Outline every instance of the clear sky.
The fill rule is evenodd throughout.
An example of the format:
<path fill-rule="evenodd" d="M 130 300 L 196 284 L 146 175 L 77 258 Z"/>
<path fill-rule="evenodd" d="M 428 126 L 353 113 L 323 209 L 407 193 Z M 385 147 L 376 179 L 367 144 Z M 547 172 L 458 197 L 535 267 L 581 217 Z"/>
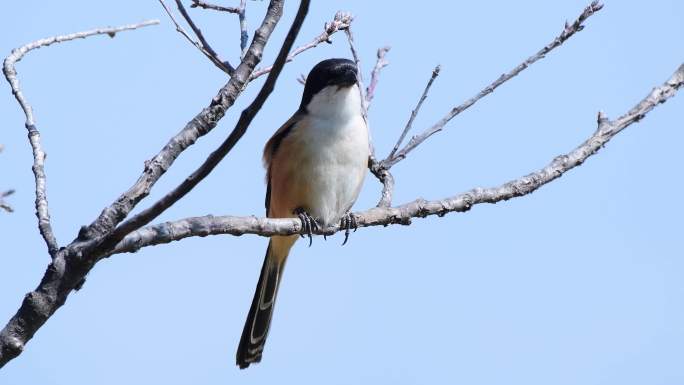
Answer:
<path fill-rule="evenodd" d="M 361 229 L 341 248 L 341 236 L 296 244 L 289 260 L 263 362 L 242 372 L 234 364 L 234 355 L 268 241 L 257 236 L 197 238 L 110 258 L 92 270 L 85 285 L 40 329 L 23 354 L 0 371 L 0 384 L 430 384 L 684 384 L 684 255 L 681 148 L 684 138 L 684 95 L 679 95 L 625 131 L 585 164 L 529 196 L 494 205 L 476 207 L 469 213 L 415 220 L 413 226 Z M 26 1 L 4 3 L 0 35 L 0 53 L 42 37 L 159 17 L 161 25 L 109 37 L 96 37 L 41 49 L 16 65 L 26 96 L 33 105 L 47 154 L 48 192 L 55 233 L 63 245 L 136 179 L 145 162 L 214 96 L 227 78 L 176 32 L 156 1 Z M 597 110 L 616 118 L 671 75 L 684 60 L 684 1 L 645 2 L 608 0 L 582 33 L 460 116 L 393 170 L 397 180 L 395 203 L 450 196 L 477 186 L 494 186 L 537 169 L 578 144 L 594 131 Z M 420 130 L 550 41 L 590 1 L 434 2 L 315 1 L 297 43 L 308 42 L 341 6 L 357 15 L 353 26 L 367 77 L 378 46 L 393 46 L 369 115 L 378 155 L 388 154 L 436 63 L 444 67 L 415 125 Z M 302 89 L 295 79 L 323 58 L 349 56 L 343 33 L 328 44 L 303 54 L 286 67 L 271 98 L 241 142 L 209 178 L 159 219 L 166 220 L 205 214 L 263 215 L 264 184 L 260 156 L 264 142 L 297 107 Z M 0 189 L 15 188 L 13 215 L 0 213 L 0 321 L 3 325 L 42 276 L 49 259 L 34 220 L 32 161 L 20 110 L 4 80 L 0 86 L 0 140 L 7 148 L 0 155 Z M 188 174 L 226 135 L 259 86 L 256 82 L 211 133 L 183 155 L 140 207 L 144 208 Z M 236 17 L 193 9 L 192 13 L 218 51 L 235 62 L 239 49 Z M 263 60 L 270 64 L 295 12 L 296 2 L 290 1 Z M 355 209 L 365 209 L 376 203 L 380 185 L 369 176 Z M 257 26 L 268 2 L 248 1 L 249 30 Z"/>

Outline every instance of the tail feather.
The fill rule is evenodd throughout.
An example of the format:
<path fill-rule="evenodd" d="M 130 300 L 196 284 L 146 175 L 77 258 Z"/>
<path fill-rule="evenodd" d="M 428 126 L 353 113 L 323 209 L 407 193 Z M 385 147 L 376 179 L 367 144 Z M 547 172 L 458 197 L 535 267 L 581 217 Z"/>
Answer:
<path fill-rule="evenodd" d="M 284 266 L 285 258 L 277 258 L 273 253 L 272 240 L 267 250 L 260 276 L 249 312 L 246 320 L 236 355 L 236 364 L 242 369 L 246 368 L 252 363 L 260 362 L 273 313 L 277 292 Z"/>

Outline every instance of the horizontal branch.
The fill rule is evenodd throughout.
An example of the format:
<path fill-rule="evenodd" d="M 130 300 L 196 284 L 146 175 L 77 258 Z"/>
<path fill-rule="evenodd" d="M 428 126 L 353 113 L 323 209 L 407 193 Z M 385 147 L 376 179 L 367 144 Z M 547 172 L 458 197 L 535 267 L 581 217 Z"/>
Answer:
<path fill-rule="evenodd" d="M 199 0 L 192 0 L 191 8 L 199 7 L 204 9 L 208 9 L 225 12 L 237 14 L 241 13 L 240 12 L 240 8 L 236 7 L 229 7 L 212 4 Z"/>
<path fill-rule="evenodd" d="M 541 187 L 558 178 L 568 171 L 580 165 L 606 145 L 612 138 L 628 126 L 641 120 L 655 107 L 673 97 L 678 89 L 684 86 L 684 64 L 682 64 L 672 76 L 662 85 L 653 89 L 650 94 L 622 116 L 612 121 L 608 120 L 601 112 L 598 116 L 596 131 L 585 141 L 567 154 L 557 156 L 544 168 L 496 187 L 486 188 L 476 188 L 449 198 L 429 201 L 420 199 L 395 207 L 378 207 L 354 214 L 359 227 L 382 226 L 393 224 L 409 225 L 413 218 L 421 218 L 433 215 L 441 216 L 453 212 L 464 212 L 470 210 L 474 205 L 486 203 L 491 204 L 530 194 Z M 134 252 L 144 247 L 180 240 L 188 237 L 227 234 L 233 235 L 254 234 L 267 237 L 275 235 L 289 235 L 302 233 L 302 224 L 298 218 L 270 218 L 223 216 L 204 216 L 163 223 L 140 229 L 130 234 L 119 243 L 112 253 Z M 318 235 L 329 235 L 341 230 L 340 226 L 336 225 L 329 228 L 315 231 Z"/>

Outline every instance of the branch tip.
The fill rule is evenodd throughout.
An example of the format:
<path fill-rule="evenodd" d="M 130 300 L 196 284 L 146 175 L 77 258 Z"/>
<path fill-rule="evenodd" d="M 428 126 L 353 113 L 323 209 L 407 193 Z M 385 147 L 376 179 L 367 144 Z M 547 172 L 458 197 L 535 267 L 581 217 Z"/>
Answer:
<path fill-rule="evenodd" d="M 568 39 L 583 28 L 582 23 L 588 18 L 604 6 L 597 1 L 593 1 L 583 11 L 573 23 L 565 22 L 564 28 L 560 35 L 536 53 L 528 58 L 509 72 L 503 74 L 475 95 L 458 106 L 451 109 L 444 117 L 420 134 L 414 136 L 404 147 L 397 151 L 393 151 L 392 156 L 382 161 L 385 167 L 390 168 L 403 159 L 405 159 L 407 154 L 413 150 L 431 136 L 444 129 L 445 125 L 456 116 L 469 108 L 481 99 L 492 92 L 497 88 L 526 69 L 539 60 L 543 58 L 551 51 L 561 45 Z"/>

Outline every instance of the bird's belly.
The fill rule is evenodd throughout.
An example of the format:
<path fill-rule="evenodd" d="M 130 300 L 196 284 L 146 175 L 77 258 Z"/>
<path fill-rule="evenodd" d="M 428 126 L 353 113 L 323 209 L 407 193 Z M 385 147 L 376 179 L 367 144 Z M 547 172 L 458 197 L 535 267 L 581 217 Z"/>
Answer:
<path fill-rule="evenodd" d="M 335 223 L 349 210 L 357 198 L 366 173 L 369 150 L 367 132 L 364 125 L 350 128 L 335 135 L 325 132 L 307 133 L 303 135 L 293 135 L 291 147 L 298 151 L 288 151 L 287 159 L 273 159 L 288 165 L 277 180 L 272 179 L 271 194 L 278 197 L 279 207 L 273 207 L 275 216 L 291 216 L 294 209 L 301 207 L 318 220 L 319 224 L 325 227 Z M 306 143 L 301 139 L 306 138 Z"/>

